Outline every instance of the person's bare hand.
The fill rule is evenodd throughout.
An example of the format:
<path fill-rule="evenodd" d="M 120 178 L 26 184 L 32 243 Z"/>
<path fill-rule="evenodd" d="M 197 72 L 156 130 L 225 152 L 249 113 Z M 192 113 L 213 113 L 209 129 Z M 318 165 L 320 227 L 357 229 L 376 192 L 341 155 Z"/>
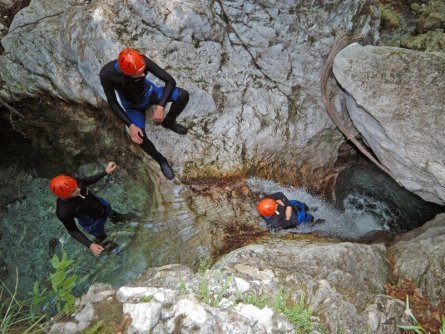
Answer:
<path fill-rule="evenodd" d="M 94 243 L 92 243 L 89 248 L 91 252 L 92 252 L 95 257 L 96 255 L 96 257 L 100 255 L 104 249 L 103 247 L 98 244 Z"/>
<path fill-rule="evenodd" d="M 164 107 L 157 105 L 155 110 L 153 114 L 153 121 L 156 123 L 162 123 L 162 122 L 164 119 Z"/>
<path fill-rule="evenodd" d="M 113 172 L 117 167 L 117 164 L 114 162 L 110 161 L 107 165 L 106 169 L 105 170 L 107 174 L 109 174 Z"/>
<path fill-rule="evenodd" d="M 281 200 L 276 200 L 276 201 L 280 206 L 284 206 L 284 202 Z"/>
<path fill-rule="evenodd" d="M 137 144 L 142 144 L 143 140 L 143 133 L 142 129 L 138 127 L 134 124 L 131 124 L 129 128 L 130 130 L 130 136 L 133 142 Z"/>

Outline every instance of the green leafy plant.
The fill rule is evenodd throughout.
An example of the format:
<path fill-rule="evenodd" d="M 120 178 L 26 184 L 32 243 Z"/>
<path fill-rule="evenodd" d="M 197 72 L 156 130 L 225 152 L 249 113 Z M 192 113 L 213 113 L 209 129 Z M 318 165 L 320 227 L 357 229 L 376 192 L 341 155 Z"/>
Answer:
<path fill-rule="evenodd" d="M 414 315 L 410 307 L 409 302 L 409 298 L 407 294 L 406 298 L 405 307 L 405 312 L 404 312 L 408 317 L 412 323 L 412 325 L 399 325 L 398 327 L 402 329 L 410 331 L 414 331 L 417 334 L 430 334 L 430 332 L 426 331 L 418 321 Z M 445 315 L 442 315 L 441 326 L 441 327 L 439 331 L 440 334 L 445 334 Z"/>
<path fill-rule="evenodd" d="M 42 290 L 40 288 L 39 282 L 35 280 L 32 291 L 32 292 L 28 294 L 31 296 L 31 306 L 33 311 L 37 309 L 47 300 L 48 296 L 47 290 L 46 289 Z"/>
<path fill-rule="evenodd" d="M 99 332 L 102 328 L 104 324 L 104 322 L 105 321 L 101 320 L 92 327 L 88 329 L 83 331 L 82 334 L 94 334 L 99 333 Z"/>
<path fill-rule="evenodd" d="M 140 302 L 150 302 L 153 298 L 153 296 L 151 295 L 145 295 L 139 298 Z"/>
<path fill-rule="evenodd" d="M 281 289 L 275 298 L 275 304 L 271 307 L 284 314 L 287 318 L 294 326 L 297 332 L 306 333 L 310 332 L 313 328 L 312 322 L 310 321 L 313 311 L 305 307 L 304 300 L 304 296 L 301 296 L 299 303 L 292 303 L 286 300 L 283 289 L 282 291 Z"/>
<path fill-rule="evenodd" d="M 202 301 L 207 304 L 215 307 L 219 306 L 219 305 L 226 294 L 230 286 L 232 281 L 232 277 L 226 279 L 224 283 L 221 287 L 216 289 L 216 291 L 210 291 L 209 283 L 210 280 L 208 274 L 203 274 L 202 279 L 199 283 L 197 288 L 195 292 Z"/>
<path fill-rule="evenodd" d="M 205 303 L 209 304 L 210 306 L 211 302 L 210 292 L 209 285 L 209 278 L 206 276 L 204 276 L 202 280 L 199 282 L 196 293 L 201 300 Z"/>
<path fill-rule="evenodd" d="M 62 312 L 66 314 L 71 314 L 74 310 L 74 305 L 77 298 L 72 294 L 72 290 L 77 279 L 77 275 L 68 275 L 68 271 L 69 267 L 73 262 L 73 260 L 69 260 L 66 251 L 62 249 L 63 254 L 61 259 L 55 254 L 52 259 L 51 263 L 56 272 L 50 275 L 51 284 L 56 300 L 56 307 L 58 312 Z"/>
<path fill-rule="evenodd" d="M 210 261 L 208 260 L 201 260 L 198 265 L 197 272 L 201 274 L 204 274 L 210 267 Z"/>
<path fill-rule="evenodd" d="M 12 291 L 0 280 L 0 333 L 4 334 L 16 332 L 17 333 L 45 333 L 44 322 L 47 314 L 40 314 L 33 312 L 31 304 L 32 304 L 32 297 L 24 300 L 19 300 L 17 296 L 18 286 L 18 272 L 16 268 L 16 278 L 14 291 Z"/>
<path fill-rule="evenodd" d="M 187 287 L 186 286 L 185 282 L 182 276 L 181 276 L 179 281 L 178 290 L 182 293 L 187 293 L 188 291 Z"/>
<path fill-rule="evenodd" d="M 241 296 L 241 301 L 246 304 L 251 304 L 261 309 L 267 306 L 272 304 L 272 300 L 269 296 L 265 296 L 261 295 L 259 296 L 252 294 L 245 294 Z"/>
<path fill-rule="evenodd" d="M 297 332 L 298 333 L 308 333 L 313 329 L 313 325 L 310 319 L 313 313 L 313 311 L 306 307 L 304 303 L 304 297 L 303 295 L 298 303 L 292 303 L 289 299 L 285 297 L 284 291 L 280 290 L 275 297 L 265 296 L 258 296 L 250 294 L 244 295 L 243 294 L 241 302 L 254 305 L 261 309 L 267 306 L 271 308 L 275 311 L 284 314 L 293 325 Z"/>

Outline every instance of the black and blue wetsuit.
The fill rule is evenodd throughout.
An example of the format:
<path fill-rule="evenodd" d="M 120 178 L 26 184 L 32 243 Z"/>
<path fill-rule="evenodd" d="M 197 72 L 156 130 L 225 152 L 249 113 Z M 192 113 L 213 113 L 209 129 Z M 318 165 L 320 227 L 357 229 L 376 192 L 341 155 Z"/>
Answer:
<path fill-rule="evenodd" d="M 146 67 L 145 74 L 149 72 L 161 80 L 165 83 L 165 87 L 159 87 L 155 85 L 145 77 L 135 78 L 125 75 L 120 71 L 117 60 L 111 61 L 103 67 L 100 73 L 100 79 L 109 105 L 112 110 L 119 118 L 124 123 L 128 126 L 134 124 L 144 131 L 143 141 L 141 145 L 145 152 L 155 159 L 159 164 L 167 160 L 157 151 L 154 145 L 147 137 L 145 130 L 145 110 L 151 105 L 155 104 L 164 107 L 169 102 L 173 102 L 168 113 L 163 121 L 163 125 L 167 127 L 176 122 L 176 119 L 183 110 L 188 102 L 189 96 L 188 92 L 182 88 L 176 87 L 176 83 L 172 76 L 154 62 L 145 56 L 143 56 Z M 116 92 L 119 97 L 121 104 L 117 101 Z"/>
<path fill-rule="evenodd" d="M 284 207 L 277 203 L 277 209 L 274 215 L 268 217 L 262 216 L 265 220 L 268 227 L 276 229 L 277 228 L 283 228 L 283 229 L 296 227 L 297 223 L 297 218 L 293 209 L 291 212 L 291 216 L 289 220 L 285 220 L 285 213 L 286 209 L 289 205 L 289 201 L 285 195 L 281 192 L 277 192 L 266 196 L 267 198 L 271 198 L 275 200 L 280 200 L 284 203 Z"/>
<path fill-rule="evenodd" d="M 57 203 L 56 214 L 59 219 L 64 225 L 72 237 L 87 247 L 89 247 L 92 243 L 78 228 L 75 222 L 75 218 L 85 231 L 95 236 L 98 241 L 103 241 L 106 237 L 104 226 L 108 218 L 112 213 L 112 209 L 109 203 L 105 200 L 93 194 L 88 188 L 88 186 L 95 183 L 107 174 L 105 171 L 86 178 L 77 179 L 78 186 L 81 190 L 80 195 L 69 199 L 57 199 Z"/>
<path fill-rule="evenodd" d="M 275 229 L 278 228 L 286 229 L 289 228 L 294 228 L 298 225 L 303 223 L 312 222 L 314 219 L 314 217 L 306 212 L 306 206 L 304 203 L 294 200 L 289 200 L 282 192 L 278 192 L 265 196 L 276 200 L 281 200 L 284 204 L 284 206 L 277 204 L 277 212 L 273 215 L 269 217 L 262 216 L 266 222 L 267 227 Z M 285 220 L 285 212 L 287 207 L 292 207 L 290 220 Z"/>

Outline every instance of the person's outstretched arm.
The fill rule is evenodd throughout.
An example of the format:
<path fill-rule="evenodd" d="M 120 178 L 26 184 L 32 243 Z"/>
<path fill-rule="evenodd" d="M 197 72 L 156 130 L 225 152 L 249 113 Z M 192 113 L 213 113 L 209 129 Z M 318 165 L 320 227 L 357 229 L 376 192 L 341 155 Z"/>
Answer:
<path fill-rule="evenodd" d="M 59 220 L 61 221 L 68 232 L 74 239 L 88 248 L 94 254 L 92 255 L 98 256 L 100 255 L 104 248 L 100 245 L 92 242 L 78 229 L 76 225 L 73 217 L 67 217 L 63 218 L 58 216 Z"/>
<path fill-rule="evenodd" d="M 85 186 L 88 186 L 95 183 L 105 176 L 111 173 L 116 169 L 117 165 L 115 162 L 109 162 L 106 167 L 105 170 L 99 173 L 93 175 L 89 177 L 80 179 L 78 180 L 81 180 Z"/>

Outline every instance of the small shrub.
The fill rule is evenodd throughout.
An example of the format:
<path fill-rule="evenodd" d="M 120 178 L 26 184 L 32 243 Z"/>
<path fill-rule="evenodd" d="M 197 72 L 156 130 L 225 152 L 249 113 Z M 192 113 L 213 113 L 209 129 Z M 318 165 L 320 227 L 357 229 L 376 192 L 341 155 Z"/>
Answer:
<path fill-rule="evenodd" d="M 303 295 L 298 303 L 292 303 L 291 300 L 286 298 L 283 290 L 280 290 L 277 295 L 273 298 L 269 296 L 258 296 L 251 294 L 242 295 L 241 302 L 254 305 L 261 309 L 267 306 L 277 312 L 284 314 L 289 321 L 294 327 L 298 333 L 308 333 L 313 329 L 313 325 L 310 319 L 313 313 L 313 311 L 307 308 L 304 303 L 304 299 Z"/>
<path fill-rule="evenodd" d="M 182 276 L 181 275 L 178 287 L 178 290 L 182 293 L 187 293 L 188 291 L 187 287 L 186 286 L 185 282 Z"/>
<path fill-rule="evenodd" d="M 72 295 L 72 290 L 77 279 L 77 275 L 72 275 L 68 276 L 68 270 L 69 266 L 73 263 L 73 260 L 69 260 L 66 251 L 62 250 L 63 254 L 61 259 L 55 254 L 52 259 L 52 265 L 55 270 L 54 274 L 50 274 L 50 278 L 53 291 L 54 295 L 56 299 L 56 307 L 58 312 L 62 312 L 66 314 L 71 314 L 74 310 L 74 305 L 76 300 L 76 296 Z"/>
<path fill-rule="evenodd" d="M 281 290 L 278 294 L 275 299 L 275 304 L 273 308 L 278 311 L 284 314 L 287 318 L 294 326 L 297 332 L 306 333 L 310 332 L 313 328 L 312 322 L 310 319 L 313 313 L 313 311 L 305 307 L 304 300 L 304 296 L 301 297 L 299 302 L 294 304 L 290 303 L 290 301 L 286 301 L 283 290 Z"/>
<path fill-rule="evenodd" d="M 203 277 L 203 279 L 199 282 L 196 293 L 198 296 L 204 303 L 211 304 L 210 292 L 209 285 L 209 278 L 207 277 Z"/>

